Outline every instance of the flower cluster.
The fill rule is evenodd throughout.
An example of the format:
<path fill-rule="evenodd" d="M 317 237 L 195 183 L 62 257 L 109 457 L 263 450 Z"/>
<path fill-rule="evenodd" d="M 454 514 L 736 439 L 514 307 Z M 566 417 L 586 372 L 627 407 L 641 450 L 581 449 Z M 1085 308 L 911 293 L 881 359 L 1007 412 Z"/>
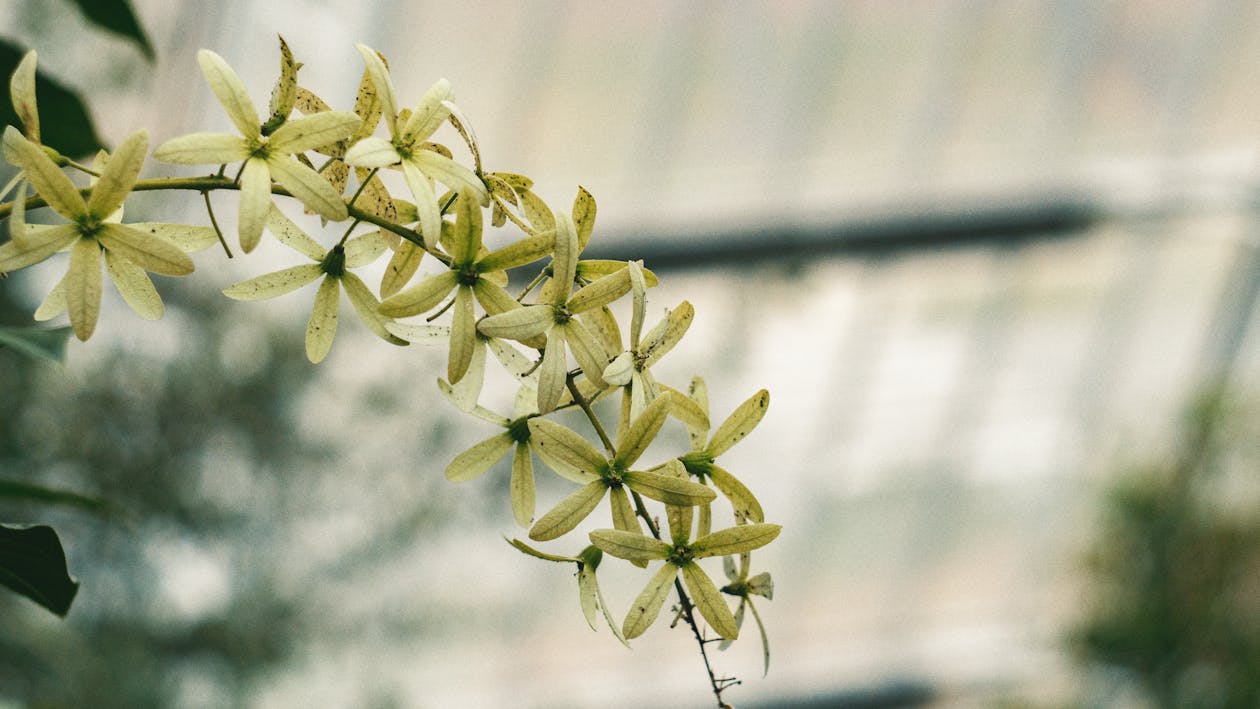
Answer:
<path fill-rule="evenodd" d="M 95 330 L 102 294 L 102 264 L 125 301 L 144 318 L 160 317 L 163 304 L 148 274 L 187 275 L 195 268 L 189 254 L 226 241 L 210 212 L 211 226 L 122 222 L 123 203 L 133 191 L 182 189 L 203 192 L 237 193 L 237 241 L 249 253 L 268 235 L 306 260 L 226 287 L 223 294 L 244 302 L 277 297 L 319 282 L 306 330 L 306 353 L 311 362 L 322 361 L 333 347 L 343 291 L 366 328 L 390 344 L 444 343 L 449 353 L 441 390 L 460 409 L 502 430 L 452 459 L 445 476 L 460 483 L 480 477 L 511 451 L 510 496 L 513 517 L 533 542 L 562 542 L 602 507 L 612 528 L 588 531 L 575 554 L 552 554 L 512 539 L 518 550 L 544 560 L 576 563 L 582 609 L 592 626 L 599 610 L 623 643 L 651 627 L 672 591 L 678 594 L 680 613 L 706 646 L 692 609 L 723 640 L 735 640 L 746 608 L 753 609 L 765 645 L 765 632 L 750 595 L 771 596 L 769 574 L 750 575 L 751 553 L 779 536 L 750 489 L 715 462 L 759 423 L 769 404 L 767 391 L 756 392 L 710 434 L 707 386 L 696 376 L 685 393 L 659 380 L 655 365 L 683 339 L 696 313 L 689 302 L 679 303 L 646 333 L 648 291 L 659 279 L 641 263 L 581 259 L 595 229 L 595 197 L 580 187 L 571 209 L 550 208 L 524 176 L 483 170 L 481 149 L 446 80 L 436 81 L 411 109 L 403 108 L 384 58 L 359 44 L 365 68 L 352 111 L 337 111 L 297 82 L 299 65 L 281 40 L 281 72 L 263 118 L 239 77 L 221 56 L 204 49 L 197 56 L 203 76 L 239 134 L 195 133 L 166 141 L 153 152 L 159 162 L 212 166 L 210 176 L 140 179 L 149 145 L 144 131 L 137 131 L 89 168 L 73 163 L 40 144 L 33 82 L 35 53 L 25 59 L 11 81 L 11 98 L 24 126 L 5 128 L 4 157 L 20 171 L 4 192 L 16 195 L 0 212 L 10 216 L 9 240 L 0 247 L 0 273 L 18 270 L 69 251 L 68 270 L 35 314 L 44 319 L 67 313 L 77 337 L 86 341 Z M 622 622 L 615 622 L 594 577 L 605 554 L 643 567 L 660 562 Z M 487 361 L 499 361 L 520 387 L 512 417 L 497 415 L 479 403 Z M 536 518 L 535 460 L 576 488 Z M 309 233 L 276 200 L 287 197 L 331 228 Z M 456 160 L 451 149 L 432 140 L 448 124 L 473 160 L 471 169 Z M 58 226 L 27 225 L 26 210 L 48 206 L 66 221 Z M 725 556 L 729 584 L 719 589 L 699 562 Z M 615 426 L 606 426 L 592 404 L 620 393 Z M 375 290 L 356 272 L 389 256 L 382 281 Z M 519 296 L 508 292 L 510 277 L 528 266 L 538 270 Z M 670 425 L 689 437 L 690 450 L 665 453 Z M 629 333 L 624 339 L 614 307 L 628 299 Z M 578 411 L 586 417 L 578 429 L 560 422 L 559 411 Z M 712 530 L 720 493 L 731 525 Z M 87 173 L 87 186 L 75 186 L 66 169 Z M 664 529 L 648 504 L 660 504 L 669 528 Z M 407 187 L 398 197 L 386 185 L 392 180 Z M 723 593 L 739 602 L 733 614 Z"/>

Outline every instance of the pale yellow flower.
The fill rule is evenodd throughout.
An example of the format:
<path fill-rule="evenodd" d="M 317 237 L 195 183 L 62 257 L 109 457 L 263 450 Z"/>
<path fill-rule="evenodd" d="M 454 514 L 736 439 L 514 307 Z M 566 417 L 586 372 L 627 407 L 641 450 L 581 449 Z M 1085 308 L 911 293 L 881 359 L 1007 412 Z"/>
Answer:
<path fill-rule="evenodd" d="M 340 194 L 314 170 L 298 161 L 293 155 L 317 148 L 347 137 L 361 124 L 360 118 L 353 113 L 330 111 L 285 121 L 270 134 L 264 134 L 258 113 L 240 79 L 223 58 L 211 51 L 202 49 L 198 54 L 198 61 L 208 84 L 241 134 L 196 133 L 169 140 L 155 151 L 156 159 L 179 164 L 227 164 L 243 161 L 239 177 L 240 193 L 238 229 L 242 248 L 247 253 L 255 248 L 266 224 L 271 205 L 271 189 L 273 180 L 308 207 L 326 219 L 339 222 L 347 218 L 346 206 Z"/>

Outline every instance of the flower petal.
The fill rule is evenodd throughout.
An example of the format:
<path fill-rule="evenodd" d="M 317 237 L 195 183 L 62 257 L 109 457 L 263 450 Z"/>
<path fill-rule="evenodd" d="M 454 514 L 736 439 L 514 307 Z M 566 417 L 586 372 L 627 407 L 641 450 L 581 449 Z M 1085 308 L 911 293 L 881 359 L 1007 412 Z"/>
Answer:
<path fill-rule="evenodd" d="M 235 135 L 203 132 L 190 134 L 174 138 L 165 142 L 155 150 L 154 157 L 160 161 L 177 164 L 226 164 L 245 160 L 250 157 L 251 149 L 245 140 Z"/>
<path fill-rule="evenodd" d="M 79 191 L 70 180 L 39 146 L 26 139 L 13 126 L 5 126 L 3 139 L 6 154 L 16 161 L 16 165 L 24 170 L 33 187 L 56 212 L 73 221 L 86 214 L 87 206 Z"/>
<path fill-rule="evenodd" d="M 576 233 L 571 217 L 566 213 L 558 211 L 554 213 L 556 224 L 553 270 L 553 279 L 556 286 L 552 294 L 552 302 L 560 306 L 568 301 L 576 274 L 576 266 L 579 252 Z"/>
<path fill-rule="evenodd" d="M 155 236 L 173 244 L 187 253 L 201 251 L 218 243 L 218 236 L 213 227 L 186 224 L 168 223 L 135 222 L 126 224 L 132 229 Z"/>
<path fill-rule="evenodd" d="M 354 309 L 363 323 L 376 335 L 390 344 L 406 346 L 407 342 L 392 334 L 386 327 L 388 320 L 379 313 L 379 303 L 359 277 L 354 273 L 347 271 L 340 276 L 342 286 Z"/>
<path fill-rule="evenodd" d="M 528 424 L 531 435 L 530 439 L 535 451 L 549 467 L 562 476 L 575 482 L 586 483 L 599 475 L 600 470 L 606 466 L 608 460 L 587 441 L 574 431 L 552 421 L 533 417 Z"/>
<path fill-rule="evenodd" d="M 588 380 L 601 389 L 605 386 L 602 373 L 608 362 L 608 357 L 599 342 L 590 332 L 580 320 L 572 319 L 562 325 L 556 325 L 556 329 L 563 329 L 565 339 Z"/>
<path fill-rule="evenodd" d="M 155 235 L 137 230 L 128 225 L 108 222 L 100 224 L 97 238 L 102 246 L 116 253 L 148 271 L 165 275 L 186 275 L 193 272 L 194 265 L 190 257 L 181 249 Z"/>
<path fill-rule="evenodd" d="M 666 543 L 638 532 L 616 529 L 597 529 L 589 533 L 590 542 L 606 553 L 619 558 L 631 561 L 647 561 L 668 559 L 672 548 Z"/>
<path fill-rule="evenodd" d="M 445 471 L 447 479 L 454 482 L 462 482 L 474 479 L 489 470 L 515 444 L 510 436 L 505 431 L 482 441 L 456 456 L 448 465 Z"/>
<path fill-rule="evenodd" d="M 701 558 L 734 554 L 750 551 L 766 545 L 773 541 L 781 531 L 781 525 L 768 523 L 758 523 L 733 526 L 698 538 L 690 544 L 694 558 Z"/>
<path fill-rule="evenodd" d="M 256 158 L 245 160 L 240 179 L 238 229 L 241 248 L 248 254 L 258 245 L 272 206 L 270 170 L 266 161 Z"/>
<path fill-rule="evenodd" d="M 468 370 L 474 350 L 477 346 L 477 337 L 473 304 L 473 296 L 470 288 L 462 286 L 456 289 L 453 308 L 447 378 L 453 385 L 458 384 Z"/>
<path fill-rule="evenodd" d="M 319 264 L 303 264 L 283 270 L 265 274 L 235 284 L 223 290 L 224 295 L 235 300 L 252 301 L 273 298 L 296 290 L 318 279 L 323 273 Z"/>
<path fill-rule="evenodd" d="M 373 262 L 388 249 L 388 243 L 380 229 L 363 233 L 347 241 L 344 248 L 345 260 L 345 268 L 358 268 L 369 264 Z"/>
<path fill-rule="evenodd" d="M 706 449 L 710 457 L 716 458 L 753 430 L 765 414 L 769 401 L 768 390 L 762 389 L 740 405 L 719 427 L 713 434 Z"/>
<path fill-rule="evenodd" d="M 397 116 L 398 112 L 396 96 L 389 72 L 384 62 L 376 51 L 362 44 L 356 44 L 356 48 L 364 59 L 367 73 L 371 78 L 371 82 L 375 87 L 377 97 L 380 101 L 384 119 L 393 138 L 398 138 Z"/>
<path fill-rule="evenodd" d="M 642 413 L 632 421 L 625 434 L 617 443 L 618 453 L 614 463 L 623 468 L 628 468 L 634 464 L 654 439 L 664 423 L 669 411 L 671 397 L 666 395 L 657 398 L 646 407 Z"/>
<path fill-rule="evenodd" d="M 656 620 L 677 576 L 678 567 L 667 562 L 655 574 L 632 604 L 623 624 L 623 634 L 628 639 L 632 639 L 643 634 Z"/>
<path fill-rule="evenodd" d="M 540 413 L 548 413 L 555 409 L 565 391 L 567 378 L 567 355 L 563 330 L 552 328 L 548 333 L 539 372 L 538 385 L 538 404 Z"/>
<path fill-rule="evenodd" d="M 305 344 L 307 357 L 313 363 L 318 363 L 324 359 L 330 350 L 337 329 L 340 294 L 340 286 L 337 279 L 326 276 L 317 292 L 311 315 L 306 329 Z"/>
<path fill-rule="evenodd" d="M 437 152 L 421 149 L 411 154 L 409 161 L 414 163 L 427 175 L 442 182 L 452 189 L 474 195 L 478 203 L 483 206 L 489 206 L 489 193 L 481 179 L 467 167 Z"/>
<path fill-rule="evenodd" d="M 479 271 L 484 272 L 505 270 L 527 264 L 542 259 L 550 252 L 554 244 L 554 234 L 549 233 L 531 237 L 518 241 L 496 250 L 479 259 L 477 265 Z"/>
<path fill-rule="evenodd" d="M 257 138 L 261 136 L 259 116 L 242 82 L 236 73 L 221 56 L 207 49 L 203 49 L 198 52 L 198 61 L 205 79 L 237 129 L 247 138 Z"/>
<path fill-rule="evenodd" d="M 524 341 L 546 332 L 554 323 L 555 318 L 553 308 L 548 305 L 532 305 L 485 317 L 478 324 L 478 330 L 487 337 L 503 338 Z"/>
<path fill-rule="evenodd" d="M 315 261 L 322 261 L 327 253 L 326 249 L 297 225 L 273 203 L 269 209 L 267 218 L 266 227 L 280 242 Z"/>
<path fill-rule="evenodd" d="M 288 154 L 305 152 L 349 137 L 361 124 L 361 119 L 353 113 L 342 111 L 327 111 L 287 121 L 282 125 L 268 138 L 267 145 L 270 150 Z"/>
<path fill-rule="evenodd" d="M 94 239 L 79 239 L 74 245 L 71 253 L 70 264 L 65 281 L 65 292 L 67 307 L 71 324 L 77 337 L 82 341 L 89 339 L 95 328 L 99 312 L 102 289 L 101 248 Z"/>
<path fill-rule="evenodd" d="M 65 283 L 67 276 L 63 276 L 48 294 L 33 314 L 33 319 L 42 322 L 59 316 L 67 310 L 67 305 L 65 295 Z"/>
<path fill-rule="evenodd" d="M 409 145 L 426 139 L 436 131 L 449 114 L 449 110 L 443 102 L 454 99 L 452 87 L 448 81 L 443 78 L 434 83 L 426 92 L 417 106 L 411 113 L 406 123 L 402 128 L 398 137 L 400 143 Z"/>
<path fill-rule="evenodd" d="M 428 250 L 432 251 L 436 249 L 442 230 L 442 216 L 437 204 L 437 196 L 429 179 L 416 163 L 411 158 L 402 160 L 401 165 L 405 180 L 415 199 L 423 239 Z"/>
<path fill-rule="evenodd" d="M 603 497 L 608 488 L 601 478 L 588 483 L 565 498 L 536 522 L 530 530 L 528 536 L 535 541 L 549 541 L 562 536 L 572 530 L 593 511 Z"/>
<path fill-rule="evenodd" d="M 380 137 L 370 136 L 356 142 L 347 150 L 344 159 L 347 164 L 358 167 L 369 168 L 380 168 L 399 163 L 403 159 L 392 143 Z"/>
<path fill-rule="evenodd" d="M 630 291 L 630 274 L 626 268 L 603 277 L 581 288 L 568 299 L 568 309 L 575 314 L 601 307 L 614 301 Z"/>
<path fill-rule="evenodd" d="M 9 273 L 43 261 L 71 243 L 79 237 L 78 226 L 71 224 L 61 224 L 56 226 L 31 229 L 28 225 L 27 235 L 21 242 L 9 241 L 0 246 L 0 273 Z"/>
<path fill-rule="evenodd" d="M 110 250 L 106 250 L 104 256 L 105 266 L 114 285 L 129 307 L 144 319 L 151 320 L 158 320 L 164 314 L 164 304 L 144 269 L 125 258 Z"/>
<path fill-rule="evenodd" d="M 589 242 L 592 234 L 596 215 L 596 203 L 590 192 L 580 185 L 571 210 L 580 249 L 584 249 Z"/>
<path fill-rule="evenodd" d="M 724 469 L 716 465 L 711 465 L 709 469 L 709 477 L 713 483 L 731 502 L 737 520 L 750 520 L 757 523 L 764 522 L 764 513 L 760 504 L 751 491 L 741 482 Z"/>
<path fill-rule="evenodd" d="M 517 445 L 514 451 L 513 463 L 510 484 L 511 503 L 515 519 L 521 527 L 528 527 L 532 521 L 535 509 L 535 480 L 530 446 L 524 445 Z"/>
<path fill-rule="evenodd" d="M 660 325 L 649 332 L 641 351 L 645 356 L 644 367 L 651 367 L 657 362 L 679 342 L 688 330 L 694 318 L 694 307 L 687 301 L 683 301 L 678 307 L 668 313 Z"/>
<path fill-rule="evenodd" d="M 22 123 L 23 130 L 28 138 L 33 141 L 40 141 L 40 130 L 36 96 L 36 75 L 37 53 L 32 50 L 26 53 L 12 74 L 10 81 L 10 98 L 16 114 Z"/>
<path fill-rule="evenodd" d="M 715 498 L 714 492 L 704 485 L 675 477 L 647 471 L 627 471 L 622 478 L 624 483 L 640 494 L 668 505 L 691 506 L 702 504 Z"/>
<path fill-rule="evenodd" d="M 343 221 L 348 217 L 347 208 L 340 194 L 314 170 L 302 164 L 291 156 L 274 154 L 266 159 L 271 177 L 305 205 L 329 221 Z"/>
<path fill-rule="evenodd" d="M 139 130 L 131 134 L 112 154 L 91 190 L 87 205 L 88 213 L 98 220 L 104 220 L 119 209 L 129 194 L 142 168 L 147 152 L 148 139 L 145 130 Z"/>
<path fill-rule="evenodd" d="M 705 572 L 694 561 L 681 566 L 683 581 L 691 592 L 692 600 L 702 616 L 715 631 L 724 638 L 735 640 L 738 636 L 739 629 L 731 612 L 720 592 Z"/>
<path fill-rule="evenodd" d="M 437 306 L 458 285 L 458 273 L 448 270 L 426 277 L 415 285 L 386 299 L 381 304 L 380 313 L 392 317 L 406 317 L 427 312 Z"/>
<path fill-rule="evenodd" d="M 410 241 L 405 241 L 400 244 L 391 257 L 381 281 L 380 291 L 383 298 L 387 298 L 396 294 L 407 284 L 418 269 L 426 252 L 422 248 Z"/>

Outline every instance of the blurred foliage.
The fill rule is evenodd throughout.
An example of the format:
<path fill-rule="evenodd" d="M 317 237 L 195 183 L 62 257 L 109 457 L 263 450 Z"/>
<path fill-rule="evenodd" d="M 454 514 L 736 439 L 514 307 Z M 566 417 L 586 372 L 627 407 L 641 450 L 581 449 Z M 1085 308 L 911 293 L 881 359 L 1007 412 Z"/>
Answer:
<path fill-rule="evenodd" d="M 295 601 L 275 591 L 277 573 L 267 556 L 267 517 L 258 510 L 272 504 L 279 485 L 327 449 L 301 437 L 289 409 L 313 378 L 298 341 L 265 335 L 274 357 L 241 377 L 226 371 L 213 344 L 224 326 L 209 298 L 183 302 L 210 326 L 168 360 L 140 352 L 101 353 L 99 361 L 72 371 L 0 348 L 0 397 L 7 409 L 0 421 L 0 473 L 23 484 L 82 490 L 109 501 L 122 515 L 86 514 L 78 508 L 51 507 L 40 501 L 0 500 L 0 517 L 14 521 L 51 521 L 59 529 L 83 586 L 74 615 L 61 622 L 13 595 L 0 596 L 0 705 L 8 698 L 32 706 L 176 706 L 187 674 L 210 678 L 215 703 L 238 705 L 250 679 L 286 657 L 300 626 Z M 225 552 L 229 587 L 221 602 L 190 610 L 172 611 L 163 562 L 205 545 Z M 0 323 L 17 323 L 30 305 L 13 303 L 19 289 L 12 279 L 0 292 Z M 216 475 L 239 477 L 237 496 L 206 494 Z M 197 595 L 195 579 L 177 591 Z"/>
<path fill-rule="evenodd" d="M 1252 709 L 1260 705 L 1260 494 L 1260 462 L 1254 418 L 1216 394 L 1205 397 L 1189 418 L 1178 455 L 1171 461 L 1135 469 L 1122 476 L 1105 501 L 1103 527 L 1088 561 L 1092 579 L 1093 604 L 1072 638 L 1076 650 L 1085 661 L 1120 670 L 1154 706 L 1163 708 Z"/>

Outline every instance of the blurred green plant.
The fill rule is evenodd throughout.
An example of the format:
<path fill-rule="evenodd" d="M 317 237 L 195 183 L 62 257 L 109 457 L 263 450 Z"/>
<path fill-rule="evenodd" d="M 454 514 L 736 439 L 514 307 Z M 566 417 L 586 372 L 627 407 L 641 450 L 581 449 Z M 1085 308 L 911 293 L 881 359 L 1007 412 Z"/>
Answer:
<path fill-rule="evenodd" d="M 1105 499 L 1101 529 L 1088 559 L 1092 600 L 1087 615 L 1072 634 L 1072 646 L 1085 662 L 1120 669 L 1154 705 L 1166 709 L 1252 709 L 1260 705 L 1260 495 L 1257 489 L 1254 417 L 1216 392 L 1204 396 L 1189 415 L 1179 449 L 1173 459 L 1125 471 Z"/>

